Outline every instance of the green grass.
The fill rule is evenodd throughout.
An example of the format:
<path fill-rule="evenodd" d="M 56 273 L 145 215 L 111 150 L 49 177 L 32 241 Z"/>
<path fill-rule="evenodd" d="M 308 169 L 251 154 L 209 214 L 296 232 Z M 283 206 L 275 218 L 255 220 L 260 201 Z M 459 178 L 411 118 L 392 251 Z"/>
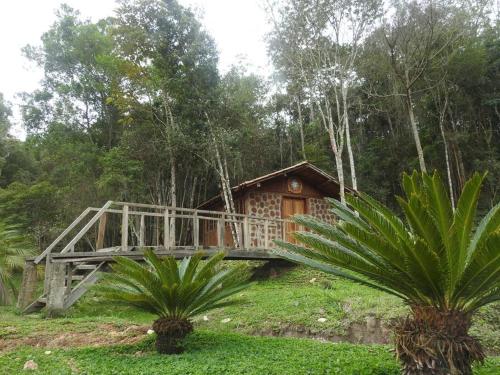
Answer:
<path fill-rule="evenodd" d="M 157 374 L 161 373 L 176 374 L 351 374 L 374 374 L 395 375 L 399 373 L 399 368 L 388 346 L 377 346 L 323 343 L 305 339 L 299 339 L 252 337 L 236 334 L 201 331 L 190 336 L 186 344 L 189 349 L 184 354 L 175 356 L 160 356 L 153 351 L 152 337 L 136 345 L 103 347 L 99 348 L 63 349 L 52 350 L 52 354 L 45 354 L 43 349 L 29 348 L 25 347 L 0 357 L 0 369 L 2 373 L 20 373 L 26 360 L 33 359 L 39 366 L 38 374 L 69 374 L 73 373 L 88 374 Z M 476 369 L 475 374 L 493 374 L 500 361 L 494 359 Z"/>
<path fill-rule="evenodd" d="M 368 317 L 374 317 L 380 320 L 383 325 L 387 326 L 393 318 L 407 314 L 407 309 L 400 300 L 387 294 L 309 269 L 296 267 L 275 278 L 257 282 L 235 298 L 241 300 L 241 304 L 216 310 L 206 314 L 208 321 L 199 316 L 196 320 L 197 326 L 204 329 L 226 332 L 238 332 L 247 334 L 264 333 L 269 334 L 289 331 L 294 332 L 305 332 L 309 335 L 319 335 L 323 337 L 341 337 L 348 334 L 348 328 L 354 324 L 365 325 Z M 96 293 L 88 293 L 68 314 L 73 317 L 116 317 L 131 320 L 137 323 L 148 323 L 154 318 L 150 315 L 138 312 L 127 306 L 111 305 Z M 481 310 L 476 316 L 472 333 L 481 339 L 490 352 L 500 352 L 500 304 L 496 303 Z M 324 322 L 317 322 L 322 317 L 328 319 Z M 226 323 L 221 323 L 225 319 L 232 319 Z"/>
<path fill-rule="evenodd" d="M 153 349 L 153 337 L 144 334 L 154 319 L 152 315 L 138 311 L 128 306 L 111 304 L 94 291 L 88 294 L 68 312 L 67 317 L 56 319 L 44 319 L 43 314 L 20 316 L 11 308 L 0 307 L 0 347 L 9 340 L 18 340 L 20 346 L 0 352 L 0 373 L 20 373 L 26 360 L 33 359 L 38 363 L 40 374 L 113 374 L 301 374 L 399 374 L 399 367 L 387 345 L 364 345 L 349 343 L 338 344 L 321 342 L 312 339 L 257 337 L 248 334 L 272 334 L 301 333 L 307 336 L 344 336 L 353 324 L 366 324 L 367 317 L 377 317 L 385 326 L 393 318 L 407 314 L 407 309 L 395 298 L 352 283 L 303 268 L 295 268 L 275 278 L 257 282 L 235 298 L 243 302 L 239 305 L 216 310 L 207 314 L 208 322 L 199 317 L 195 323 L 197 332 L 187 340 L 187 352 L 179 356 L 158 356 Z M 71 348 L 71 345 L 49 345 L 50 340 L 72 332 L 86 345 L 85 338 L 94 339 L 125 330 L 132 325 L 140 325 L 143 333 L 131 332 L 140 342 L 135 344 Z M 490 353 L 498 353 L 500 349 L 499 334 L 500 304 L 496 304 L 479 311 L 472 332 L 481 339 Z M 475 374 L 497 374 L 500 366 L 500 357 L 490 357 L 485 365 L 475 368 Z M 46 336 L 47 340 L 41 340 L 40 347 L 30 347 L 22 340 Z M 327 318 L 326 322 L 317 322 L 320 317 Z M 49 346 L 52 354 L 43 354 Z M 232 320 L 225 323 L 220 321 L 228 318 Z"/>

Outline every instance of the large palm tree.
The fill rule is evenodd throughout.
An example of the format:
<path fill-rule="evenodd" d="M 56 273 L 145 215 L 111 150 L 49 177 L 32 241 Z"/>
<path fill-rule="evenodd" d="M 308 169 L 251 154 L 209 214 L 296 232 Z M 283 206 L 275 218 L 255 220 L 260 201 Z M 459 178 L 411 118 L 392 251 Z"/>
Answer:
<path fill-rule="evenodd" d="M 25 257 L 33 254 L 33 249 L 26 238 L 17 227 L 1 222 L 0 223 L 0 304 L 11 304 L 13 295 L 16 293 L 16 287 L 13 275 L 22 269 L 25 262 Z"/>
<path fill-rule="evenodd" d="M 219 266 L 224 257 L 224 253 L 218 253 L 209 258 L 206 262 L 202 263 L 203 253 L 198 253 L 191 257 L 185 258 L 179 263 L 171 256 L 160 259 L 153 251 L 149 250 L 144 255 L 145 265 L 123 257 L 114 257 L 115 263 L 111 266 L 113 272 L 104 275 L 104 283 L 99 287 L 108 298 L 126 303 L 157 315 L 158 319 L 153 323 L 153 329 L 157 335 L 156 344 L 157 352 L 165 354 L 171 354 L 183 352 L 182 341 L 193 329 L 191 318 L 199 314 L 215 308 L 236 304 L 236 300 L 223 300 L 249 286 L 249 275 L 244 265 L 224 269 Z"/>
<path fill-rule="evenodd" d="M 484 360 L 484 352 L 479 342 L 468 334 L 473 313 L 482 306 L 500 299 L 500 204 L 497 204 L 476 226 L 475 215 L 480 189 L 485 176 L 476 173 L 465 185 L 454 212 L 442 181 L 436 173 L 432 175 L 415 173 L 403 177 L 403 188 L 406 198 L 396 197 L 403 213 L 402 218 L 374 199 L 361 193 L 347 197 L 348 207 L 335 200 L 330 200 L 333 212 L 339 219 L 333 226 L 308 216 L 297 217 L 295 221 L 309 230 L 294 234 L 299 242 L 305 246 L 280 242 L 283 257 L 391 294 L 400 298 L 410 307 L 411 315 L 395 325 L 396 353 L 403 365 L 405 374 L 471 374 L 471 362 Z"/>

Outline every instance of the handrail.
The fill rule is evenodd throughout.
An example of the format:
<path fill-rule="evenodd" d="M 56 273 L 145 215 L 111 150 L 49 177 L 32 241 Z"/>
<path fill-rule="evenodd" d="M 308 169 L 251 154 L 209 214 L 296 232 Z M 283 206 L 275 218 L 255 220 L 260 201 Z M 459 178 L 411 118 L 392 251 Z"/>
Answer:
<path fill-rule="evenodd" d="M 91 208 L 88 208 L 82 212 L 55 240 L 39 255 L 34 259 L 34 264 L 39 264 L 52 250 L 78 223 L 91 211 Z"/>
<path fill-rule="evenodd" d="M 208 221 L 214 221 L 218 223 L 222 220 L 226 224 L 233 223 L 243 225 L 243 233 L 249 233 L 249 226 L 263 227 L 264 231 L 264 242 L 269 243 L 269 229 L 282 227 L 280 234 L 284 236 L 285 231 L 284 224 L 292 222 L 288 219 L 276 218 L 271 218 L 235 213 L 229 213 L 222 211 L 201 210 L 190 208 L 166 206 L 138 203 L 134 203 L 107 201 L 102 208 L 89 207 L 82 212 L 43 252 L 34 259 L 34 264 L 39 264 L 61 241 L 65 237 L 91 212 L 97 212 L 87 223 L 66 245 L 60 252 L 65 253 L 73 249 L 75 245 L 102 216 L 104 213 L 123 214 L 123 209 L 110 208 L 113 206 L 129 207 L 128 215 L 134 215 L 154 217 L 164 217 L 166 212 L 172 212 L 167 215 L 172 219 L 192 219 L 195 221 L 203 220 Z M 239 244 L 244 248 L 250 248 L 250 238 L 244 238 L 244 244 Z M 153 209 L 158 211 L 143 211 L 140 209 Z M 134 207 L 137 210 L 129 210 Z"/>
<path fill-rule="evenodd" d="M 240 214 L 234 214 L 239 216 L 243 219 L 247 218 L 251 220 L 261 221 L 282 222 L 288 223 L 293 221 L 279 218 L 269 218 L 250 215 Z M 196 213 L 201 211 L 194 210 L 194 215 L 170 214 L 169 217 L 180 218 L 192 218 L 196 217 L 202 220 L 209 220 L 216 221 L 220 219 L 217 217 L 213 217 L 196 215 Z M 164 217 L 164 213 L 157 212 L 137 211 L 128 211 L 129 215 L 143 216 L 156 217 Z M 117 209 L 113 209 L 109 208 L 104 211 L 107 213 L 121 214 L 124 211 Z M 231 222 L 238 223 L 243 222 L 242 220 L 232 219 L 226 219 L 225 222 Z M 221 216 L 225 212 L 219 211 L 205 211 L 212 214 L 218 214 Z M 101 208 L 91 207 L 88 210 L 96 212 Z M 177 209 L 174 211 L 180 211 L 183 209 Z"/>
<path fill-rule="evenodd" d="M 106 210 L 107 209 L 113 204 L 113 201 L 108 201 L 94 216 L 78 233 L 64 248 L 60 253 L 64 253 L 68 251 L 75 245 L 77 241 L 81 239 L 90 228 L 92 225 L 96 223 Z"/>

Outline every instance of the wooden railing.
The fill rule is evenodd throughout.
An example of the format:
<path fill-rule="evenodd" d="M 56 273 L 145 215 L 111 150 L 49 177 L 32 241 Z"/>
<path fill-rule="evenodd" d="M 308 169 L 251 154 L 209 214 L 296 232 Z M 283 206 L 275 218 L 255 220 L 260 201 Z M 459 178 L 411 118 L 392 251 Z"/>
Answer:
<path fill-rule="evenodd" d="M 34 259 L 34 263 L 38 264 L 49 258 L 50 254 L 55 252 L 62 253 L 81 251 L 126 251 L 136 248 L 150 247 L 171 250 L 179 249 L 228 248 L 242 250 L 259 249 L 268 250 L 274 247 L 273 239 L 287 239 L 289 225 L 289 221 L 277 218 L 266 218 L 241 214 L 230 214 L 225 212 L 135 203 L 108 201 L 102 208 L 88 208 L 48 246 L 46 250 Z M 91 213 L 95 214 L 88 218 Z"/>

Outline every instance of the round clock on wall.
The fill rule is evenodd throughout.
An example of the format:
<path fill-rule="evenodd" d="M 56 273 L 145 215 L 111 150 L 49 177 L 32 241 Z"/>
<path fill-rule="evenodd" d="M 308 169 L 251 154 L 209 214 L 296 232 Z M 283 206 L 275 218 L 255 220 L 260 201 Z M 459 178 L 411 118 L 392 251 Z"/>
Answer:
<path fill-rule="evenodd" d="M 302 191 L 302 184 L 300 180 L 296 178 L 293 177 L 288 180 L 288 190 L 293 193 L 301 193 Z"/>

